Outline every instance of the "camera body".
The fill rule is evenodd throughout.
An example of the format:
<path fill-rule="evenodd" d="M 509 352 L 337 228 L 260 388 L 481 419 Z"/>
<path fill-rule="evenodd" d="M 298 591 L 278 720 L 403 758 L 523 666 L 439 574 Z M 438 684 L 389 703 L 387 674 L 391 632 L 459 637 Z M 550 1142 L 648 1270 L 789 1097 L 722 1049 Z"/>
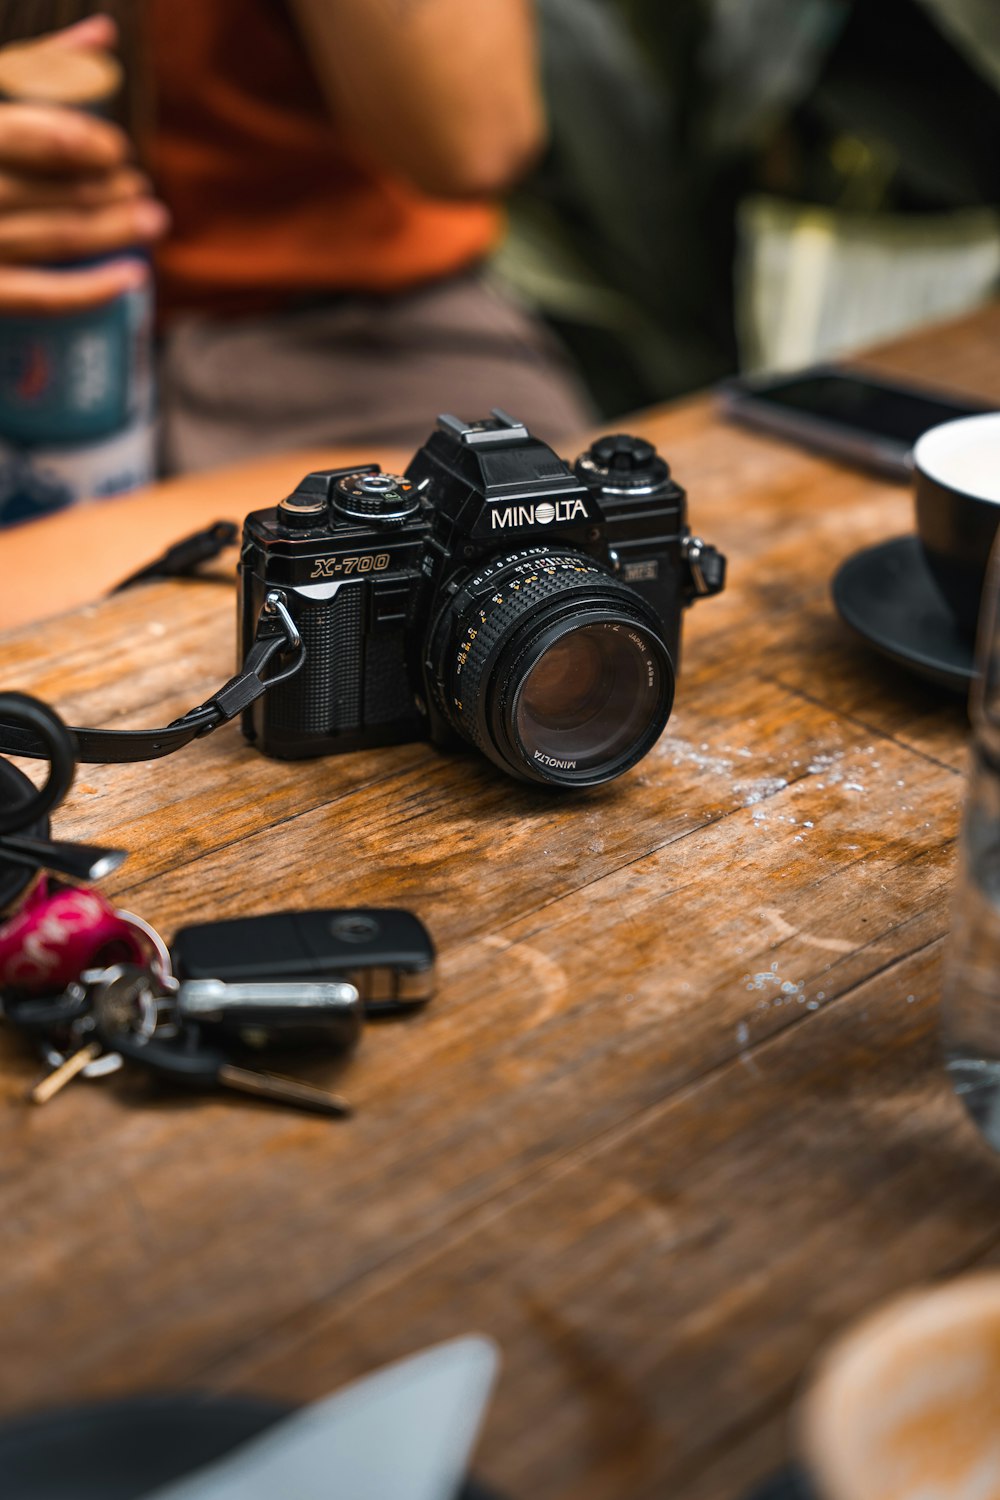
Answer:
<path fill-rule="evenodd" d="M 302 670 L 264 695 L 242 716 L 245 736 L 267 755 L 296 759 L 423 739 L 447 749 L 473 742 L 508 773 L 530 781 L 588 785 L 619 774 L 650 748 L 670 714 L 684 605 L 724 585 L 724 559 L 687 529 L 685 496 L 650 443 L 623 435 L 600 439 L 571 467 L 514 419 L 495 409 L 490 418 L 470 424 L 445 415 L 401 476 L 383 475 L 376 464 L 312 473 L 283 502 L 246 517 L 239 570 L 240 659 L 248 651 L 266 597 L 277 589 L 306 646 Z"/>

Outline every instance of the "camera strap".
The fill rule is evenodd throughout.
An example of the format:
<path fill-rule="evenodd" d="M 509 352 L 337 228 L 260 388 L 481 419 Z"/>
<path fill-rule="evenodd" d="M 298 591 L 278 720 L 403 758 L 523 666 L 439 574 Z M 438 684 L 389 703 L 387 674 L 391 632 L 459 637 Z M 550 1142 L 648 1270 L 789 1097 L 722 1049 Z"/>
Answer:
<path fill-rule="evenodd" d="M 279 589 L 268 593 L 258 618 L 254 640 L 240 671 L 204 702 L 163 728 L 140 730 L 115 730 L 67 726 L 76 743 L 76 760 L 88 763 L 127 763 L 165 757 L 233 719 L 268 690 L 293 676 L 305 662 L 305 648 Z M 47 759 L 51 756 L 45 742 L 29 729 L 0 720 L 0 753 Z M 266 670 L 278 659 L 278 669 L 265 677 Z M 280 666 L 280 657 L 295 653 L 286 665 Z"/>

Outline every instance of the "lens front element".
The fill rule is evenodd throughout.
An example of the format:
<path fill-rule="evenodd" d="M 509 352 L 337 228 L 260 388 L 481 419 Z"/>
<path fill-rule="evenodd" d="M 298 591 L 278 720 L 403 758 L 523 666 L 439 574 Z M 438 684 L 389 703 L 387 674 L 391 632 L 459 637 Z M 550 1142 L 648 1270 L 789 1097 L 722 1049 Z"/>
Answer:
<path fill-rule="evenodd" d="M 490 562 L 460 590 L 437 623 L 429 649 L 443 658 L 436 673 L 442 707 L 457 731 L 509 772 L 523 779 L 570 785 L 592 785 L 620 775 L 651 749 L 668 719 L 673 697 L 674 669 L 648 604 L 601 565 L 584 555 L 531 549 Z"/>
<path fill-rule="evenodd" d="M 599 766 L 625 756 L 649 731 L 660 698 L 656 688 L 657 665 L 643 636 L 626 625 L 608 621 L 568 627 L 542 653 L 524 679 L 516 698 L 513 717 L 517 737 L 526 752 L 544 766 L 555 762 L 570 770 Z"/>

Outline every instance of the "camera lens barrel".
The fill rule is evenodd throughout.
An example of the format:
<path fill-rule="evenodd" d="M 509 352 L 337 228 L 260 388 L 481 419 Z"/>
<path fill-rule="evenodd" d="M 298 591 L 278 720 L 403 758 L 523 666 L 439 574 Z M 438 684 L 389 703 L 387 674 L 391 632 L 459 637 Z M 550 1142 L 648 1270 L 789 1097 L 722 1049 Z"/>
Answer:
<path fill-rule="evenodd" d="M 510 774 L 529 781 L 570 786 L 594 785 L 622 774 L 652 748 L 668 719 L 674 692 L 674 667 L 650 606 L 599 563 L 582 553 L 531 548 L 491 561 L 461 587 L 436 620 L 430 636 L 430 665 L 442 708 L 454 729 Z"/>

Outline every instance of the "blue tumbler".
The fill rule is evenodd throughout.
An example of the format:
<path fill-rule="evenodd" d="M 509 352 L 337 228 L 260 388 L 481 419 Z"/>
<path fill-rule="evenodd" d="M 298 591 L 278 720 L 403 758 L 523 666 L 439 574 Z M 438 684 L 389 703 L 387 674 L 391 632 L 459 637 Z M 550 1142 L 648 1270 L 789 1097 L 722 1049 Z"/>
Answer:
<path fill-rule="evenodd" d="M 155 393 L 153 373 L 153 294 L 151 274 L 140 285 L 97 307 L 73 314 L 0 316 L 0 527 L 47 514 L 79 501 L 112 495 L 138 487 L 153 477 L 155 465 Z M 15 93 L 0 66 L 2 97 L 66 104 L 67 67 L 73 65 L 74 54 L 60 53 L 57 98 L 48 92 L 43 43 L 18 47 L 19 58 L 30 50 L 44 65 L 17 73 L 29 73 L 31 84 Z M 73 105 L 103 114 L 121 80 L 116 60 L 100 53 L 101 67 L 94 70 L 95 54 L 78 53 L 81 89 L 100 80 L 99 97 L 73 97 Z"/>

